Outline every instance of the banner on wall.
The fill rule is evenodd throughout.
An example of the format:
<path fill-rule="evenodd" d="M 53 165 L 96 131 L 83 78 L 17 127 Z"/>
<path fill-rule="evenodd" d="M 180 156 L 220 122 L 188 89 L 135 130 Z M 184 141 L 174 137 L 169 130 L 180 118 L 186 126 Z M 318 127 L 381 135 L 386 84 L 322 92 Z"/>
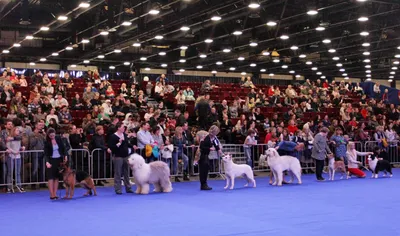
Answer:
<path fill-rule="evenodd" d="M 387 89 L 388 89 L 389 96 L 388 97 L 391 104 L 399 105 L 400 103 L 400 90 L 386 86 L 382 85 L 380 85 L 380 89 L 381 93 L 380 94 L 377 98 L 373 90 L 375 83 L 371 82 L 362 82 L 364 83 L 360 83 L 360 85 L 363 89 L 367 96 L 370 97 L 375 98 L 382 99 L 382 96 L 386 88 Z"/>

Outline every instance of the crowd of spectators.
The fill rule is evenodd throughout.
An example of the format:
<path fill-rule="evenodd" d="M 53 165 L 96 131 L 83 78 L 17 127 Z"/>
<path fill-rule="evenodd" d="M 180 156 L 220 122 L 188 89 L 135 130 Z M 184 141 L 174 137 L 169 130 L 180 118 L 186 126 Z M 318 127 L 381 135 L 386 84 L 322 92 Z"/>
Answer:
<path fill-rule="evenodd" d="M 304 166 L 312 163 L 311 153 L 314 135 L 323 127 L 329 128 L 330 141 L 337 157 L 345 158 L 346 146 L 350 140 L 362 142 L 376 141 L 383 150 L 393 149 L 396 156 L 398 152 L 397 147 L 398 134 L 400 130 L 399 107 L 389 102 L 387 90 L 382 90 L 378 82 L 374 86 L 374 95 L 367 97 L 359 83 L 350 83 L 343 81 L 296 81 L 295 85 L 281 86 L 259 86 L 253 83 L 251 77 L 243 78 L 231 87 L 246 92 L 244 96 L 226 97 L 216 96 L 225 88 L 222 84 L 215 85 L 206 79 L 203 84 L 182 85 L 171 81 L 163 74 L 152 80 L 145 76 L 143 80 L 133 71 L 128 79 L 123 81 L 101 80 L 97 71 L 90 71 L 81 78 L 75 80 L 66 72 L 62 78 L 57 74 L 50 78 L 47 73 L 38 70 L 29 79 L 22 75 L 17 75 L 8 67 L 0 78 L 0 111 L 2 115 L 1 148 L 9 153 L 1 156 L 2 164 L 1 184 L 12 184 L 10 174 L 14 168 L 8 160 L 21 158 L 20 150 L 43 150 L 43 143 L 45 139 L 45 130 L 52 128 L 62 137 L 68 150 L 75 149 L 107 149 L 105 138 L 116 132 L 116 123 L 123 122 L 131 142 L 135 149 L 141 150 L 148 145 L 158 148 L 163 155 L 159 157 L 152 156 L 149 160 L 162 159 L 170 163 L 172 175 L 178 172 L 178 164 L 182 161 L 185 181 L 189 179 L 189 166 L 193 161 L 193 157 L 185 152 L 183 148 L 199 144 L 195 139 L 197 132 L 216 125 L 220 128 L 219 141 L 229 144 L 243 144 L 246 156 L 252 156 L 250 149 L 256 144 L 263 143 L 267 144 L 288 141 L 304 144 L 304 150 L 298 157 Z M 41 154 L 37 152 L 35 158 L 31 158 L 31 173 L 36 179 L 31 181 L 44 181 L 44 177 L 38 174 L 43 166 Z M 20 189 L 21 179 L 16 179 L 17 185 Z M 19 166 L 15 171 L 20 172 L 23 167 Z"/>

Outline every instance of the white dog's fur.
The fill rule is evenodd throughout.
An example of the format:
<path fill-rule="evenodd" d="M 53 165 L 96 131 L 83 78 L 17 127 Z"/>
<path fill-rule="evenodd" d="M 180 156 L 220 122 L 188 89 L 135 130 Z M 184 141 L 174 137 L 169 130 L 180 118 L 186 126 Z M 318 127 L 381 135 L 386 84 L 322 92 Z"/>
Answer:
<path fill-rule="evenodd" d="M 226 180 L 226 186 L 223 188 L 226 189 L 229 187 L 229 183 L 231 184 L 230 189 L 233 189 L 234 187 L 235 178 L 241 176 L 245 177 L 247 179 L 247 183 L 246 182 L 245 187 L 249 185 L 248 184 L 252 184 L 253 187 L 256 187 L 256 182 L 254 178 L 254 174 L 252 169 L 249 165 L 245 164 L 235 164 L 232 160 L 232 159 L 231 155 L 227 154 L 222 157 L 222 158 L 224 165 Z"/>
<path fill-rule="evenodd" d="M 299 184 L 302 184 L 301 177 L 301 166 L 299 161 L 297 158 L 290 156 L 280 156 L 276 149 L 274 148 L 269 148 L 266 152 L 266 154 L 268 158 L 268 165 L 269 165 L 274 176 L 274 183 L 271 185 L 275 185 L 282 186 L 283 176 L 283 171 L 288 170 L 290 174 L 291 177 L 290 184 L 293 180 L 293 174 L 297 179 Z"/>
<path fill-rule="evenodd" d="M 153 184 L 155 188 L 154 192 L 172 192 L 172 186 L 170 180 L 170 171 L 169 167 L 165 162 L 157 161 L 153 162 L 149 164 L 145 163 L 145 161 L 143 157 L 137 154 L 133 154 L 128 158 L 128 163 L 131 168 L 133 172 L 134 181 L 137 187 L 136 192 L 138 194 L 149 194 L 149 184 Z"/>

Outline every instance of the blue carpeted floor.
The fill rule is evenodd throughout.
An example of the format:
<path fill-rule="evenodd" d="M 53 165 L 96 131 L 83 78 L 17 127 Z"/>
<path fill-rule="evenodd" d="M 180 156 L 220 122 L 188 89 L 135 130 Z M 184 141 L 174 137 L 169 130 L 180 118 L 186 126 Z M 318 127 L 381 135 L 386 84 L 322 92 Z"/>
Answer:
<path fill-rule="evenodd" d="M 47 191 L 31 192 L 20 194 L 0 194 L 0 235 L 15 236 L 73 235 L 80 236 L 96 235 L 123 236 L 143 235 L 148 236 L 156 235 L 161 236 L 165 235 L 184 236 L 197 235 L 201 236 L 210 235 L 232 235 L 263 236 L 272 234 L 282 236 L 376 235 L 382 233 L 386 235 L 400 235 L 400 227 L 397 223 L 397 215 L 400 210 L 400 171 L 395 170 L 393 178 L 369 179 L 361 179 L 339 180 L 332 182 L 316 182 L 314 175 L 303 175 L 303 185 L 286 185 L 282 187 L 270 187 L 266 178 L 257 178 L 257 188 L 243 188 L 244 180 L 236 181 L 236 190 L 223 191 L 224 181 L 210 181 L 213 191 L 199 191 L 199 182 L 181 183 L 173 183 L 174 191 L 168 194 L 152 194 L 145 196 L 131 194 L 115 195 L 112 188 L 98 188 L 99 196 L 82 198 L 83 190 L 77 189 L 74 200 L 61 200 L 50 202 Z"/>

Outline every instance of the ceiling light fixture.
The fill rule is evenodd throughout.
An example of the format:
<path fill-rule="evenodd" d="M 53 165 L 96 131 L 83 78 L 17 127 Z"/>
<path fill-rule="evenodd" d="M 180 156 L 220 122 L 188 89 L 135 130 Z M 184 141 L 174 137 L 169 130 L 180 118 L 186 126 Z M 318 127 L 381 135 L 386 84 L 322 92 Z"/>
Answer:
<path fill-rule="evenodd" d="M 43 26 L 39 29 L 42 31 L 48 31 L 49 29 L 49 27 L 45 26 Z"/>
<path fill-rule="evenodd" d="M 213 74 L 217 74 L 217 72 L 218 71 L 214 70 L 210 72 Z"/>
<path fill-rule="evenodd" d="M 287 69 L 289 67 L 286 65 L 282 65 L 283 70 L 284 69 Z"/>
<path fill-rule="evenodd" d="M 328 44 L 331 43 L 331 40 L 329 39 L 325 39 L 322 41 L 324 44 Z"/>
<path fill-rule="evenodd" d="M 254 63 L 252 63 L 251 62 L 250 67 L 256 67 L 258 65 Z"/>
<path fill-rule="evenodd" d="M 245 58 L 241 56 L 242 57 L 238 57 L 238 60 L 241 61 L 245 60 Z"/>
<path fill-rule="evenodd" d="M 198 69 L 202 69 L 204 67 L 200 65 L 199 64 L 196 68 Z"/>
<path fill-rule="evenodd" d="M 40 61 L 44 62 L 45 61 L 48 59 L 44 58 L 40 58 Z"/>
<path fill-rule="evenodd" d="M 400 54 L 396 54 L 398 55 L 395 55 L 395 58 L 400 58 Z"/>
<path fill-rule="evenodd" d="M 368 63 L 372 62 L 371 61 L 370 59 L 366 59 L 364 60 L 363 61 L 363 62 Z"/>
<path fill-rule="evenodd" d="M 306 13 L 309 15 L 314 15 L 318 14 L 318 11 L 313 9 L 311 10 L 310 10 Z"/>
<path fill-rule="evenodd" d="M 246 75 L 248 73 L 244 72 L 241 72 L 241 75 Z"/>
<path fill-rule="evenodd" d="M 65 49 L 69 51 L 73 50 L 73 47 L 71 46 L 67 46 Z"/>
<path fill-rule="evenodd" d="M 370 43 L 363 43 L 362 46 L 365 47 L 369 47 L 370 45 Z"/>
<path fill-rule="evenodd" d="M 154 38 L 158 40 L 164 39 L 163 38 L 163 36 L 161 35 L 156 35 Z"/>
<path fill-rule="evenodd" d="M 291 74 L 294 74 L 295 72 L 296 71 L 292 70 L 288 72 Z"/>
<path fill-rule="evenodd" d="M 344 77 L 345 80 L 348 80 L 350 78 L 348 77 Z"/>
<path fill-rule="evenodd" d="M 339 63 L 335 65 L 338 67 L 342 67 L 344 65 L 340 63 Z"/>
<path fill-rule="evenodd" d="M 279 39 L 285 40 L 289 39 L 289 36 L 287 35 L 283 35 L 279 37 L 281 38 Z"/>
<path fill-rule="evenodd" d="M 109 35 L 109 32 L 107 31 L 102 31 L 101 30 L 100 35 L 105 36 Z"/>
<path fill-rule="evenodd" d="M 395 61 L 392 63 L 396 65 L 400 64 L 400 62 L 399 61 Z"/>
<path fill-rule="evenodd" d="M 132 22 L 128 21 L 124 21 L 124 23 L 123 21 L 121 25 L 124 26 L 131 26 L 132 24 Z"/>
<path fill-rule="evenodd" d="M 334 49 L 329 49 L 328 52 L 331 53 L 335 53 L 337 51 Z"/>
<path fill-rule="evenodd" d="M 179 48 L 182 50 L 187 50 L 188 48 L 188 46 L 184 46 L 184 45 Z"/>
<path fill-rule="evenodd" d="M 266 25 L 272 27 L 277 25 L 277 23 L 273 21 L 268 21 Z"/>
<path fill-rule="evenodd" d="M 120 49 L 116 49 L 115 48 L 114 53 L 121 53 L 123 51 Z"/>
<path fill-rule="evenodd" d="M 262 54 L 264 56 L 269 56 L 270 54 L 271 53 L 267 51 L 263 51 Z"/>
<path fill-rule="evenodd" d="M 258 43 L 255 41 L 251 41 L 249 45 L 252 47 L 254 47 L 258 46 Z"/>
<path fill-rule="evenodd" d="M 85 64 L 89 64 L 91 62 L 88 60 L 84 60 L 83 63 Z M 124 64 L 125 64 L 125 63 L 124 62 Z"/>
<path fill-rule="evenodd" d="M 325 27 L 319 26 L 315 29 L 318 31 L 324 31 L 325 29 Z"/>
<path fill-rule="evenodd" d="M 230 50 L 232 49 L 227 48 L 223 49 L 224 54 L 225 53 L 228 53 L 232 51 Z"/>
<path fill-rule="evenodd" d="M 158 55 L 163 56 L 167 55 L 166 54 L 166 52 L 162 52 L 164 51 L 160 52 L 159 51 Z"/>
<path fill-rule="evenodd" d="M 33 62 L 30 62 L 29 64 L 30 66 L 34 66 L 37 65 Z"/>
<path fill-rule="evenodd" d="M 224 63 L 220 61 L 219 61 L 215 63 L 217 64 L 215 65 L 222 65 Z"/>
<path fill-rule="evenodd" d="M 186 31 L 190 30 L 190 27 L 186 26 L 183 26 L 179 29 L 182 31 Z"/>
<path fill-rule="evenodd" d="M 164 63 L 160 65 L 162 66 L 161 67 L 165 68 L 165 67 L 169 66 L 168 65 Z"/>
<path fill-rule="evenodd" d="M 363 52 L 363 55 L 368 56 L 370 55 L 370 52 Z"/>
<path fill-rule="evenodd" d="M 369 74 L 370 72 L 371 74 L 371 70 L 366 70 L 365 73 Z"/>
<path fill-rule="evenodd" d="M 390 69 L 394 70 L 398 70 L 398 67 L 393 67 Z"/>
<path fill-rule="evenodd" d="M 60 21 L 65 21 L 69 18 L 68 17 L 64 15 L 60 15 L 57 19 Z"/>
<path fill-rule="evenodd" d="M 299 58 L 306 58 L 306 55 L 305 54 L 301 54 L 300 56 L 299 54 Z"/>
<path fill-rule="evenodd" d="M 313 63 L 310 61 L 308 61 L 304 64 L 308 65 L 312 65 Z"/>
<path fill-rule="evenodd" d="M 266 72 L 266 69 L 260 69 L 260 72 Z"/>
<path fill-rule="evenodd" d="M 338 71 L 343 72 L 345 72 L 345 70 L 346 69 L 342 68 Z"/>
<path fill-rule="evenodd" d="M 249 3 L 248 7 L 252 9 L 255 9 L 260 7 L 260 4 L 258 2 L 254 1 L 253 1 Z"/>
<path fill-rule="evenodd" d="M 1 52 L 5 54 L 11 53 L 10 52 L 10 51 L 6 49 Z"/>
<path fill-rule="evenodd" d="M 300 49 L 298 47 L 298 46 L 293 45 L 293 47 L 292 45 L 290 49 L 295 51 L 296 50 Z"/>
<path fill-rule="evenodd" d="M 316 71 L 319 69 L 316 67 L 312 67 L 311 70 Z"/>
<path fill-rule="evenodd" d="M 279 63 L 281 61 L 278 59 L 274 59 L 273 62 L 275 63 Z"/>
<path fill-rule="evenodd" d="M 209 39 L 205 39 L 204 42 L 207 43 L 212 43 L 213 41 L 213 39 L 207 38 Z"/>
<path fill-rule="evenodd" d="M 344 76 L 344 77 L 348 75 L 347 73 L 343 73 L 342 76 Z"/>
<path fill-rule="evenodd" d="M 391 72 L 389 73 L 393 75 L 397 73 L 395 71 L 391 71 Z"/>
<path fill-rule="evenodd" d="M 148 59 L 145 57 L 141 57 L 140 60 L 142 61 L 146 61 Z"/>
<path fill-rule="evenodd" d="M 233 35 L 240 36 L 238 35 L 242 35 L 242 31 L 237 30 L 233 32 Z"/>
<path fill-rule="evenodd" d="M 315 74 L 319 75 L 322 75 L 322 72 L 318 72 Z"/>
<path fill-rule="evenodd" d="M 200 54 L 199 57 L 202 58 L 207 58 L 207 55 L 205 54 Z"/>
<path fill-rule="evenodd" d="M 368 21 L 368 17 L 364 16 L 362 16 L 358 18 L 358 21 L 363 22 Z"/>
<path fill-rule="evenodd" d="M 30 35 L 28 35 L 24 38 L 28 40 L 33 40 L 34 38 L 34 36 Z"/>
<path fill-rule="evenodd" d="M 388 79 L 388 82 L 393 82 L 393 80 L 392 79 Z"/>
<path fill-rule="evenodd" d="M 180 59 L 179 62 L 181 63 L 185 63 L 186 61 L 186 59 Z"/>
<path fill-rule="evenodd" d="M 79 4 L 79 7 L 82 8 L 89 8 L 90 6 L 91 5 L 87 2 L 83 2 Z"/>
<path fill-rule="evenodd" d="M 109 66 L 109 69 L 113 70 L 117 67 L 114 66 Z"/>
<path fill-rule="evenodd" d="M 106 57 L 103 55 L 100 55 L 96 56 L 100 59 L 102 59 Z"/>
<path fill-rule="evenodd" d="M 157 9 L 151 9 L 149 12 L 150 15 L 157 15 L 161 12 Z"/>
<path fill-rule="evenodd" d="M 50 55 L 54 56 L 59 56 L 59 53 L 55 52 Z"/>
<path fill-rule="evenodd" d="M 86 44 L 90 42 L 88 39 L 83 39 L 82 38 L 81 43 Z"/>
<path fill-rule="evenodd" d="M 326 79 L 326 76 L 322 76 L 319 78 L 323 79 Z"/>
<path fill-rule="evenodd" d="M 297 75 L 294 77 L 299 78 L 301 77 L 301 75 Z"/>
<path fill-rule="evenodd" d="M 371 75 L 369 74 L 367 74 L 366 77 L 371 77 Z"/>
<path fill-rule="evenodd" d="M 14 42 L 13 47 L 21 47 L 21 44 L 19 43 L 15 43 Z"/>
<path fill-rule="evenodd" d="M 73 68 L 77 67 L 77 65 L 76 64 L 72 64 L 72 65 L 69 66 Z"/>
<path fill-rule="evenodd" d="M 216 15 L 214 16 L 212 16 L 211 19 L 213 21 L 220 21 L 222 18 L 220 16 Z"/>
<path fill-rule="evenodd" d="M 367 69 L 371 68 L 371 65 L 366 65 L 365 68 L 369 68 Z"/>
<path fill-rule="evenodd" d="M 235 67 L 231 67 L 230 66 L 229 70 L 233 71 L 237 69 Z"/>
<path fill-rule="evenodd" d="M 338 57 L 333 57 L 332 59 L 336 61 L 341 59 Z"/>
<path fill-rule="evenodd" d="M 369 33 L 365 31 L 364 31 L 360 33 L 361 36 L 365 36 L 364 37 L 369 35 Z"/>
<path fill-rule="evenodd" d="M 272 73 L 270 73 L 269 76 L 274 76 L 274 74 Z"/>

